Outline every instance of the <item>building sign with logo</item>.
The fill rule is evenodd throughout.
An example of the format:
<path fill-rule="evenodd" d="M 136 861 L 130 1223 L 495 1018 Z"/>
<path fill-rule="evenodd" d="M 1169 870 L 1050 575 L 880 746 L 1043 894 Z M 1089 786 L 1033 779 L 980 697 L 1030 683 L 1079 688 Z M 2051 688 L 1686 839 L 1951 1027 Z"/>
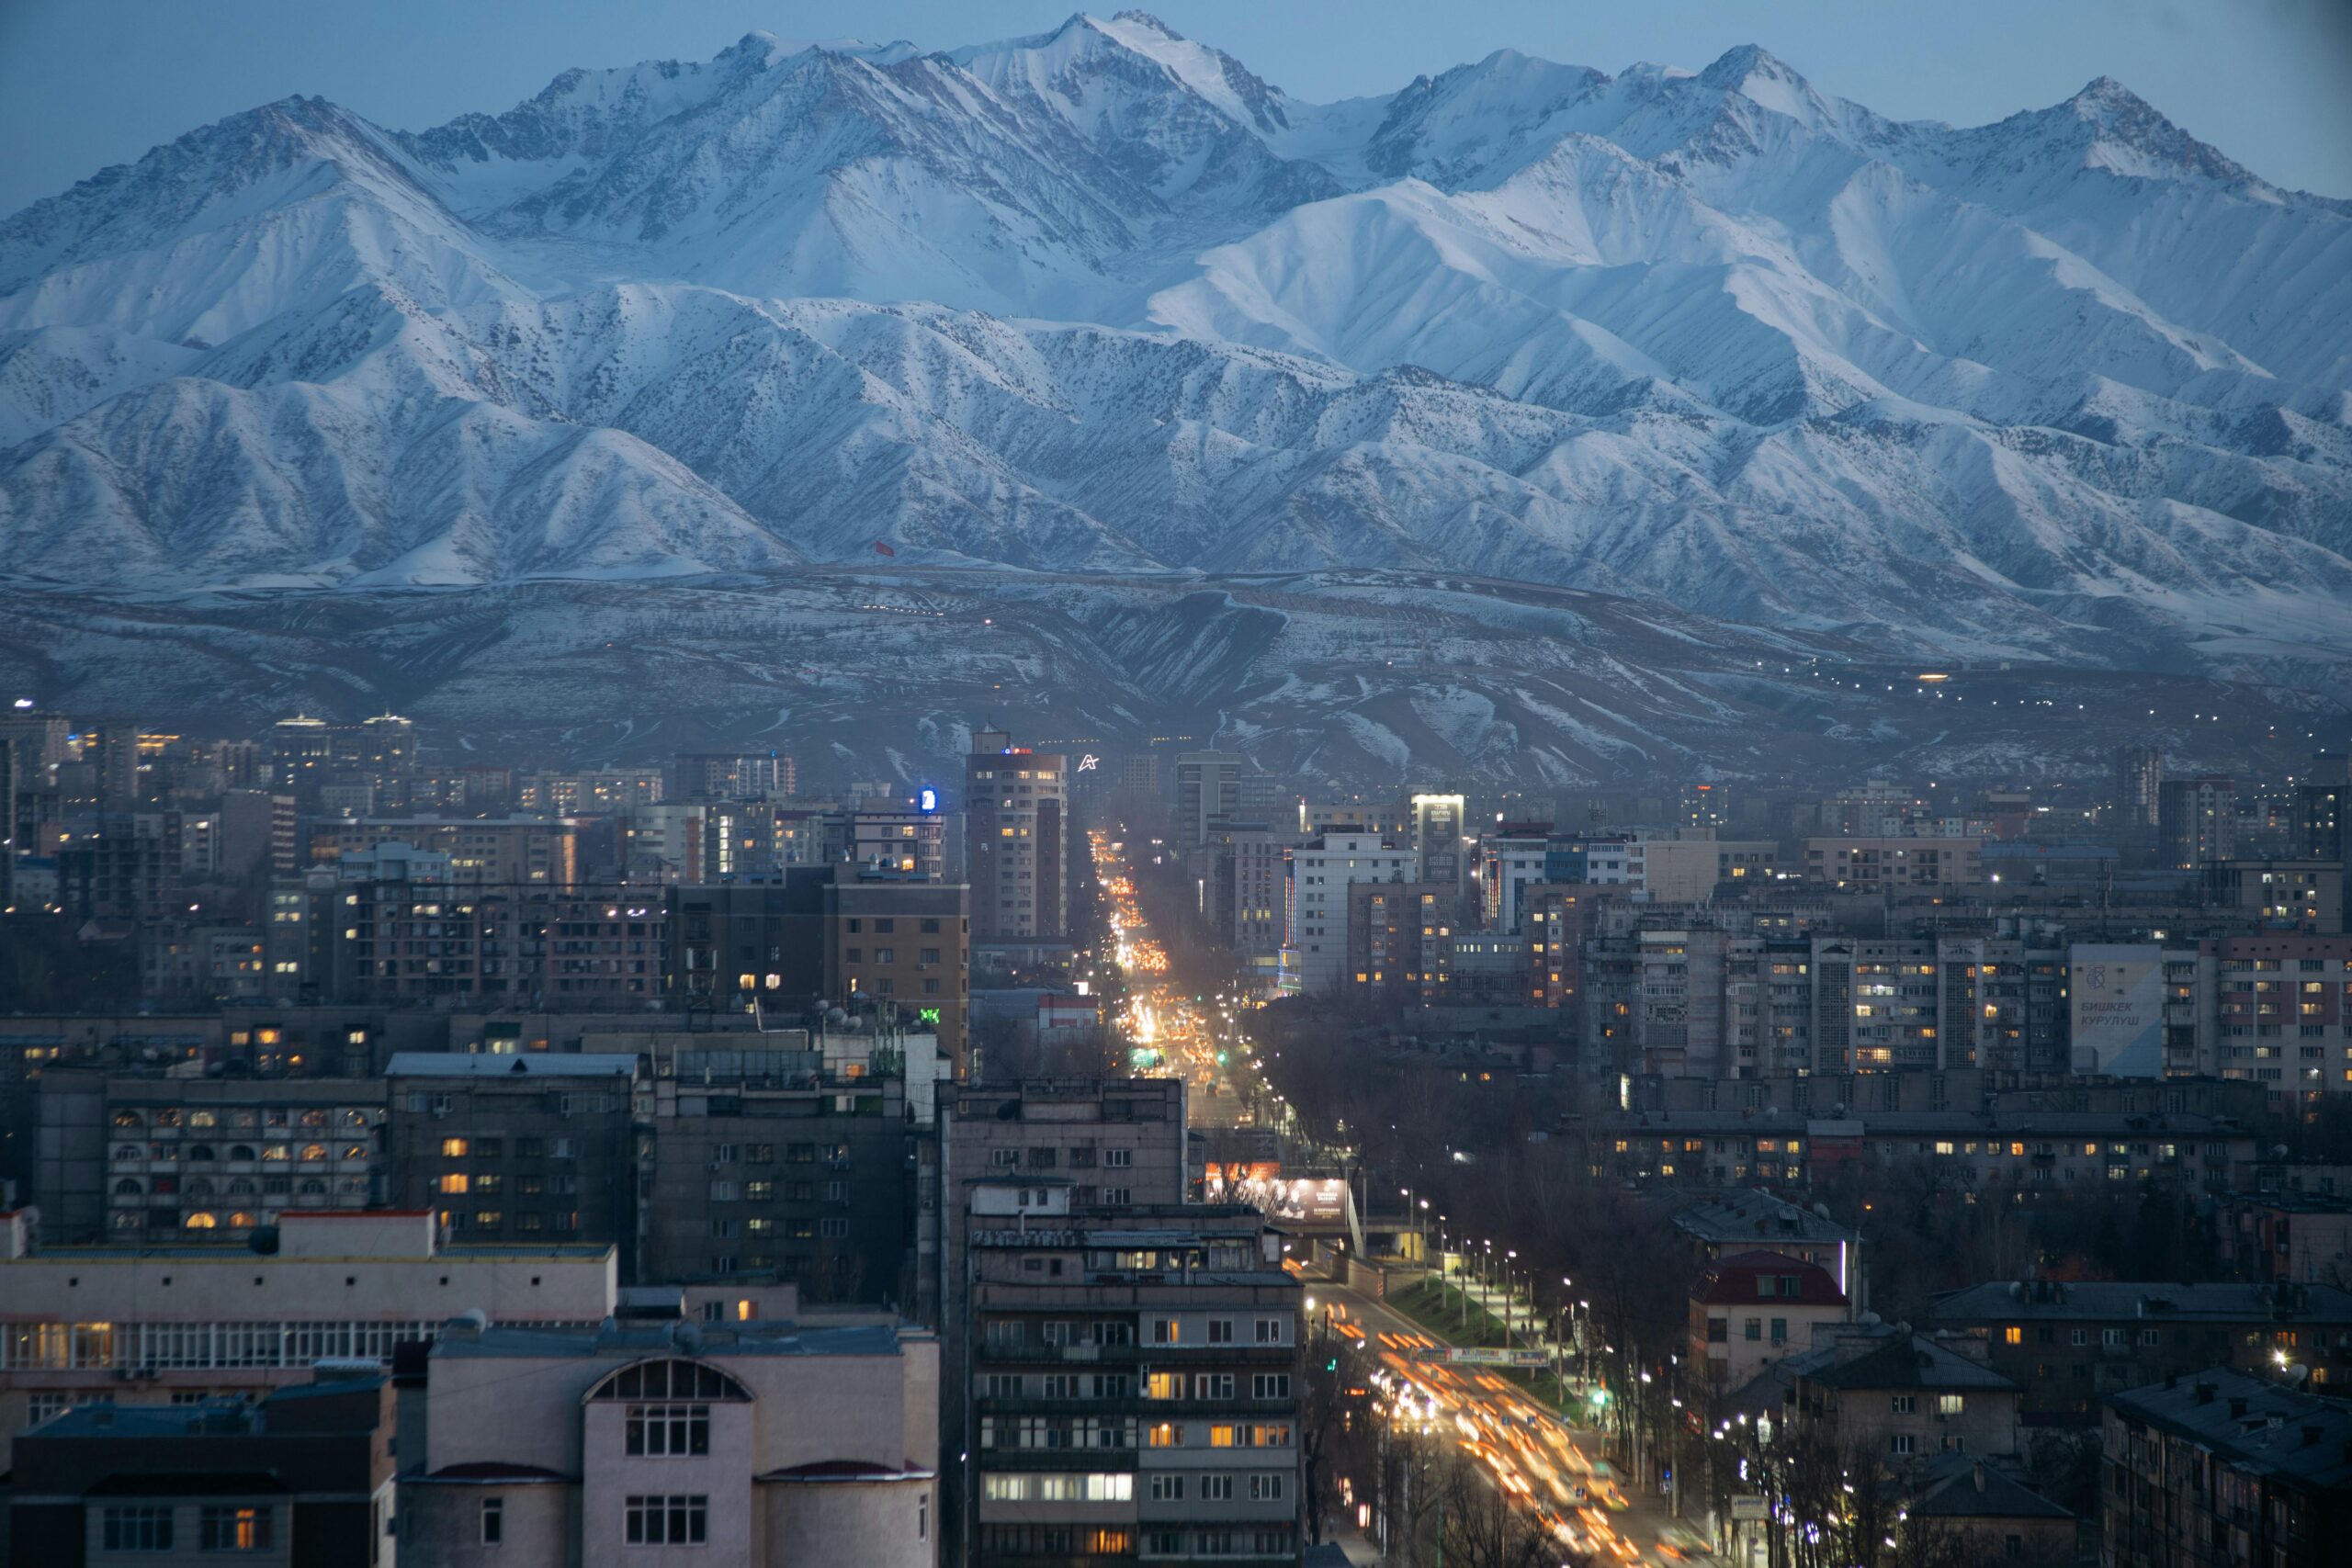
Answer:
<path fill-rule="evenodd" d="M 2154 944 L 2076 944 L 2070 951 L 2068 973 L 2074 1070 L 2077 1073 L 2147 1077 L 2163 1076 L 2163 951 Z"/>

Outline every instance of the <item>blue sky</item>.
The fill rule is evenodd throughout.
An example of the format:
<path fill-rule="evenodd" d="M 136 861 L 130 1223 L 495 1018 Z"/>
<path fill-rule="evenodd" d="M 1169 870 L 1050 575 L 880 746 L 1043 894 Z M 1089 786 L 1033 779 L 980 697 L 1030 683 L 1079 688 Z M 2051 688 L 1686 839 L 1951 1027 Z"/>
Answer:
<path fill-rule="evenodd" d="M 1641 59 L 1699 67 L 1735 43 L 1757 41 L 1790 62 L 1821 88 L 1894 116 L 1975 123 L 2061 100 L 2098 74 L 2115 75 L 2198 136 L 2278 184 L 2352 197 L 2352 0 L 1163 0 L 1150 8 L 1181 31 L 1227 50 L 1261 75 L 1310 100 L 1379 92 L 1502 47 L 1611 71 Z M 0 0 L 0 214 L 200 124 L 290 93 L 322 95 L 392 128 L 420 128 L 468 109 L 503 110 L 567 67 L 708 56 L 755 27 L 788 37 L 906 38 L 930 49 L 1050 28 L 1066 16 L 1068 0 L 869 0 L 825 5 L 789 0 Z"/>

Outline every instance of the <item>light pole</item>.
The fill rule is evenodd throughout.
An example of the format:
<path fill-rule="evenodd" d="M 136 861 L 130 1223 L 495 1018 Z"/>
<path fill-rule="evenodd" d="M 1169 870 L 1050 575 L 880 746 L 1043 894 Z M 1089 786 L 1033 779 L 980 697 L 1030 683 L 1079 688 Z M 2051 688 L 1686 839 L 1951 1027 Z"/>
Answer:
<path fill-rule="evenodd" d="M 1510 1289 L 1510 1261 L 1517 1257 L 1515 1249 L 1509 1249 L 1503 1266 L 1503 1291 L 1505 1338 L 1505 1348 L 1507 1352 L 1511 1347 L 1513 1311 Z"/>

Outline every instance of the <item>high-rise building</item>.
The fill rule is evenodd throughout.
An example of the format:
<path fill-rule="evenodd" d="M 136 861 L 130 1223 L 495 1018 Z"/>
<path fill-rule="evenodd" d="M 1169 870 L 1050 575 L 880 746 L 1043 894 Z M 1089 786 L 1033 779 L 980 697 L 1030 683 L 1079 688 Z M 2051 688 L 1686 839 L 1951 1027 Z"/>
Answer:
<path fill-rule="evenodd" d="M 634 1054 L 538 1053 L 511 1055 L 402 1052 L 394 1054 L 385 1073 L 390 1111 L 384 1140 L 394 1204 L 404 1209 L 435 1211 L 453 1241 L 513 1248 L 551 1244 L 611 1244 L 620 1248 L 620 1278 L 633 1281 L 639 1255 L 639 1151 L 633 1104 L 640 1062 Z"/>
<path fill-rule="evenodd" d="M 2123 827 L 2134 830 L 2151 830 L 2158 826 L 2161 789 L 2165 774 L 2164 755 L 2160 748 L 2149 746 L 2129 746 L 2118 748 L 2115 754 L 2117 800 Z"/>
<path fill-rule="evenodd" d="M 2159 829 L 2163 863 L 2174 869 L 2191 870 L 2208 862 L 2231 859 L 2234 852 L 2236 797 L 2234 780 L 2222 774 L 2164 780 L 2159 790 Z"/>
<path fill-rule="evenodd" d="M 1023 1209 L 1056 1208 L 1054 1224 L 1069 1228 L 1080 1215 L 1110 1224 L 1125 1215 L 1180 1209 L 1188 1192 L 1185 1085 L 1178 1079 L 1055 1080 L 989 1087 L 967 1086 L 941 1099 L 937 1245 L 929 1253 L 937 1269 L 916 1316 L 940 1325 L 943 1348 L 941 1453 L 949 1460 L 947 1562 L 965 1562 L 978 1483 L 956 1456 L 984 1462 L 977 1423 L 989 1388 L 982 1334 L 975 1329 L 978 1269 L 972 1259 L 975 1234 L 1021 1223 Z M 1127 1372 L 1142 1348 L 1133 1343 L 1106 1356 L 1100 1371 Z M 1091 1328 L 1069 1335 L 1073 1347 L 1091 1340 Z M 1043 1335 L 1024 1327 L 1024 1343 Z M 1003 1446 L 1017 1456 L 1017 1437 Z"/>
<path fill-rule="evenodd" d="M 1286 951 L 1297 990 L 1315 995 L 1341 984 L 1350 950 L 1348 885 L 1360 882 L 1412 883 L 1419 857 L 1413 849 L 1395 847 L 1378 833 L 1330 831 L 1292 852 Z"/>
<path fill-rule="evenodd" d="M 966 758 L 967 872 L 975 942 L 1060 942 L 1068 936 L 1067 844 L 1068 824 L 1067 757 L 1013 747 L 1003 731 L 979 731 L 973 736 L 974 751 Z"/>
<path fill-rule="evenodd" d="M 1464 874 L 1464 798 L 1462 795 L 1416 794 L 1409 800 L 1409 841 L 1419 862 L 1418 881 L 1461 886 Z"/>
<path fill-rule="evenodd" d="M 679 753 L 675 761 L 676 797 L 742 800 L 791 798 L 797 792 L 797 766 L 792 756 L 771 750 L 761 751 L 713 751 Z"/>
<path fill-rule="evenodd" d="M 332 728 L 322 719 L 300 714 L 277 722 L 270 730 L 268 752 L 272 788 L 306 799 L 314 797 L 317 787 L 330 774 L 334 754 Z"/>
<path fill-rule="evenodd" d="M 1189 851 L 1206 845 L 1216 824 L 1231 819 L 1236 811 L 1242 759 L 1237 754 L 1213 750 L 1179 753 L 1176 763 L 1176 805 L 1173 840 L 1179 850 Z"/>
<path fill-rule="evenodd" d="M 825 998 L 831 1004 L 854 1006 L 870 998 L 879 1010 L 937 1032 L 940 1053 L 964 1076 L 968 994 L 970 927 L 967 886 L 937 884 L 890 873 L 854 874 L 845 866 L 837 870 L 822 895 Z"/>

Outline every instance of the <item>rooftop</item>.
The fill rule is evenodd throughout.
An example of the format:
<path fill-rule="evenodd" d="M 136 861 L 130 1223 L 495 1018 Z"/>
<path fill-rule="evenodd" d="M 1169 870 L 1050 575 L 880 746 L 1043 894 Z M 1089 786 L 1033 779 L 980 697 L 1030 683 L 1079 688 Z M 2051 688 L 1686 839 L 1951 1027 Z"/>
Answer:
<path fill-rule="evenodd" d="M 433 1357 L 495 1357 L 526 1359 L 603 1358 L 617 1365 L 647 1357 L 668 1355 L 707 1359 L 773 1356 L 824 1357 L 895 1356 L 900 1353 L 901 1331 L 891 1324 L 806 1327 L 782 1321 L 730 1325 L 673 1323 L 649 1326 L 623 1326 L 609 1319 L 594 1329 L 491 1326 L 475 1335 L 447 1332 L 434 1343 Z"/>
<path fill-rule="evenodd" d="M 1909 1334 L 1841 1363 L 1833 1357 L 1829 1363 L 1799 1373 L 1825 1387 L 1855 1390 L 1906 1389 L 1946 1392 L 2019 1393 L 2019 1384 L 1985 1366 L 1924 1336 Z"/>
<path fill-rule="evenodd" d="M 2109 1418 L 2141 1422 L 2194 1440 L 2234 1467 L 2324 1490 L 2352 1489 L 2352 1405 L 2301 1393 L 2221 1367 L 2194 1376 L 2128 1391 L 2109 1399 Z"/>
<path fill-rule="evenodd" d="M 556 1077 L 635 1077 L 639 1058 L 633 1054 L 560 1054 L 541 1053 L 502 1055 L 448 1052 L 401 1052 L 393 1055 L 384 1072 L 387 1077 L 414 1077 L 485 1078 Z"/>
<path fill-rule="evenodd" d="M 1909 1506 L 1909 1511 L 1929 1517 L 2071 1520 L 2073 1514 L 1982 1461 L 1956 1455 L 1938 1463 Z"/>
<path fill-rule="evenodd" d="M 2352 1322 L 2352 1292 L 2328 1286 L 2222 1282 L 2192 1284 L 2133 1281 L 1991 1281 L 1946 1293 L 1936 1300 L 1931 1314 L 1940 1323 L 1973 1324 L 2018 1319 L 2131 1320 L 2242 1322 L 2280 1320 Z"/>
<path fill-rule="evenodd" d="M 1764 1304 L 1843 1307 L 1848 1300 L 1829 1273 L 1819 1266 L 1773 1252 L 1754 1251 L 1724 1258 L 1710 1267 L 1692 1288 L 1691 1298 L 1708 1304 Z M 1796 1294 L 1781 1293 L 1792 1276 L 1798 1281 Z M 1768 1278 L 1777 1281 L 1773 1294 L 1766 1294 L 1761 1282 Z"/>
<path fill-rule="evenodd" d="M 1807 1208 L 1760 1190 L 1736 1193 L 1694 1206 L 1672 1217 L 1675 1226 L 1704 1242 L 1718 1244 L 1755 1240 L 1806 1240 L 1846 1243 L 1855 1240 L 1854 1233 Z"/>

